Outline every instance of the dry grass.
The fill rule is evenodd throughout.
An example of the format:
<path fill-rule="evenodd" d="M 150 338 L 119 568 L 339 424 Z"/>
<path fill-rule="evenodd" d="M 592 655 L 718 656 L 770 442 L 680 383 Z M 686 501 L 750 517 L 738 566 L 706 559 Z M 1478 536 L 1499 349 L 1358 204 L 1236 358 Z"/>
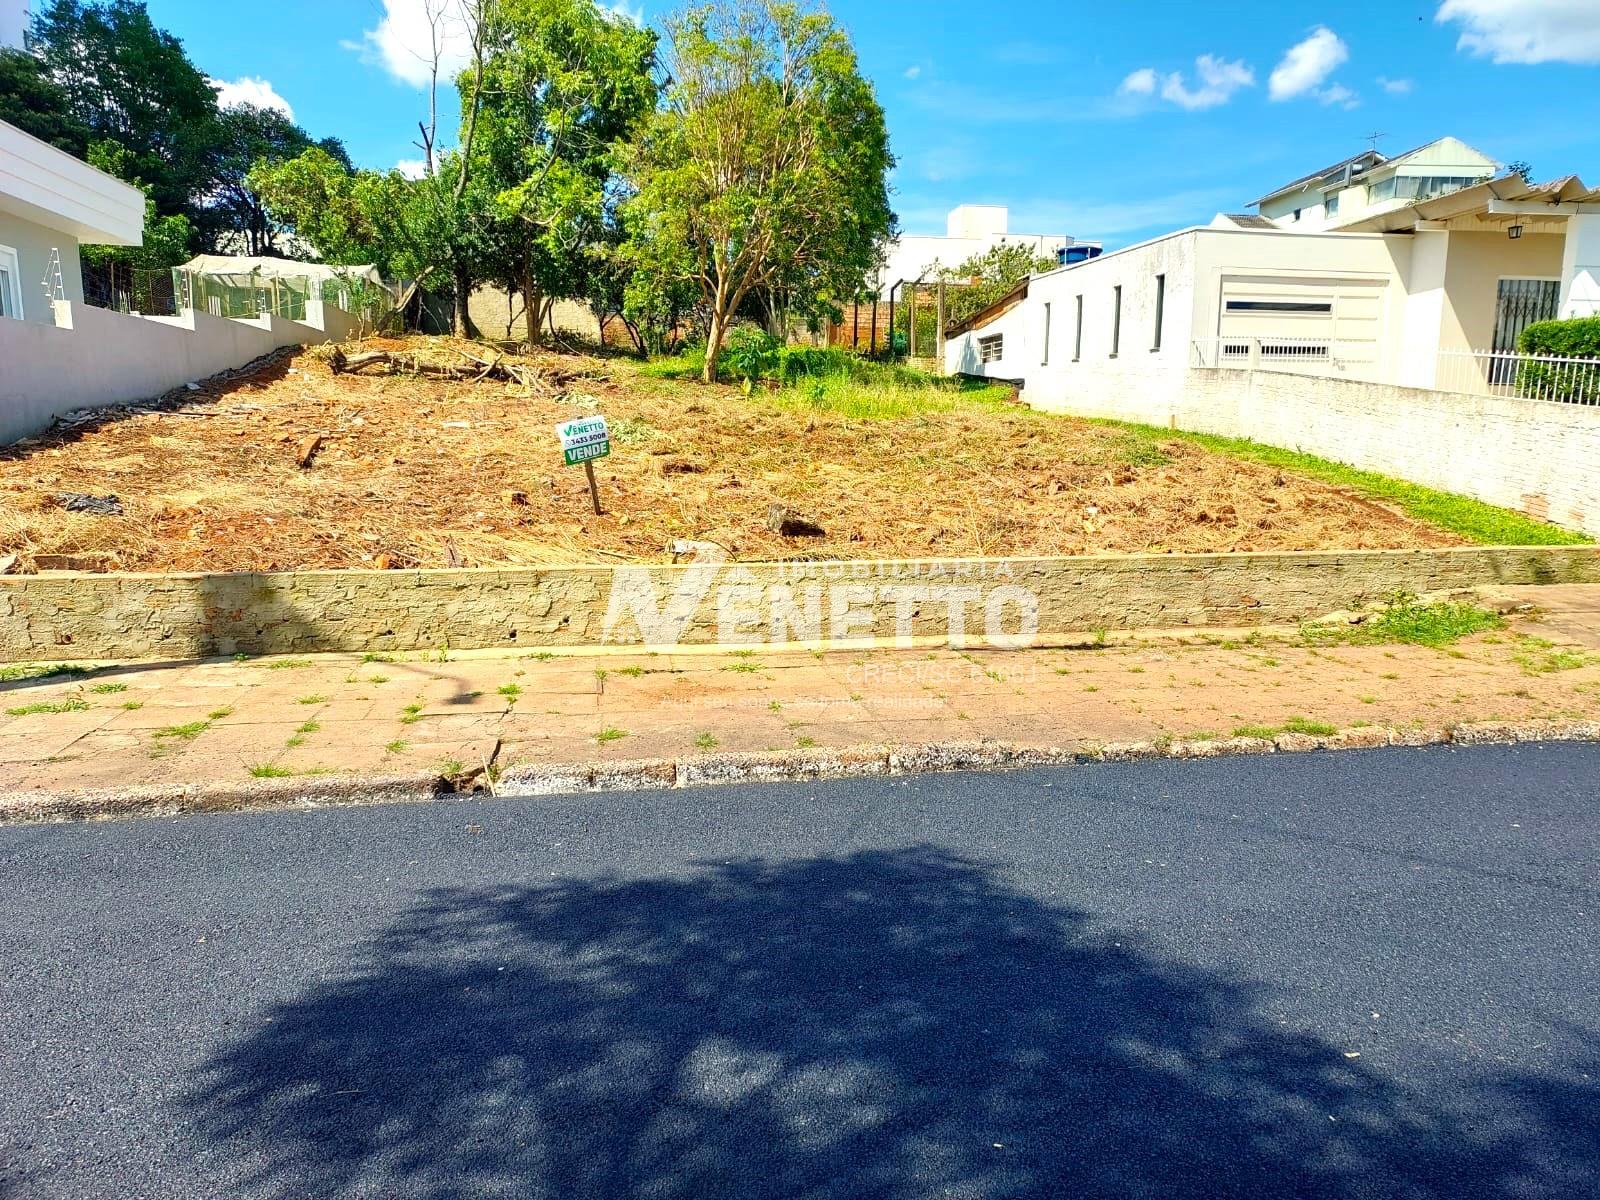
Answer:
<path fill-rule="evenodd" d="M 249 377 L 214 384 L 162 411 L 116 414 L 0 453 L 0 554 L 19 553 L 27 570 L 43 555 L 71 555 L 81 569 L 204 571 L 662 561 L 673 538 L 714 540 L 740 558 L 926 556 L 1418 547 L 1460 544 L 1463 539 L 1344 490 L 1173 439 L 936 391 L 925 405 L 899 398 L 887 418 L 850 417 L 798 390 L 755 394 L 644 375 L 633 362 L 550 355 L 531 361 L 552 386 L 332 374 L 324 356 L 312 351 L 279 358 Z M 591 514 L 582 470 L 562 467 L 552 425 L 595 409 L 606 413 L 613 431 L 613 455 L 597 464 L 607 515 Z M 826 528 L 826 537 L 789 540 L 766 529 L 768 504 L 780 501 Z M 120 517 L 67 513 L 54 498 L 64 492 L 119 495 L 126 512 Z M 403 348 L 462 362 L 447 339 L 411 339 Z M 325 439 L 309 469 L 296 467 L 296 449 L 312 434 Z"/>

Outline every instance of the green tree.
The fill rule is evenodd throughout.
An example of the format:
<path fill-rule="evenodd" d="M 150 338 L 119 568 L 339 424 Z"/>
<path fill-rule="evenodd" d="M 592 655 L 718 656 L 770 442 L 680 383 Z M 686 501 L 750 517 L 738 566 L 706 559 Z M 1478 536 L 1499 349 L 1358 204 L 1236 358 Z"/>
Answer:
<path fill-rule="evenodd" d="M 280 111 L 243 104 L 224 108 L 219 115 L 214 187 L 206 199 L 200 225 L 209 245 L 218 246 L 226 240 L 234 240 L 240 250 L 251 255 L 274 254 L 279 248 L 275 241 L 283 229 L 268 213 L 259 194 L 250 184 L 250 173 L 259 164 L 270 166 L 287 162 L 315 145 L 347 173 L 352 166 L 342 143 L 334 137 L 315 143 L 308 133 Z"/>
<path fill-rule="evenodd" d="M 480 237 L 490 277 L 523 295 L 527 341 L 537 343 L 552 301 L 587 293 L 590 273 L 601 260 L 608 188 L 618 147 L 655 106 L 655 33 L 597 7 L 591 0 L 500 0 L 480 67 L 469 67 L 458 80 L 465 121 L 476 96 L 479 107 L 469 169 L 471 185 L 492 194 L 492 208 Z"/>
<path fill-rule="evenodd" d="M 89 136 L 88 128 L 72 118 L 67 91 L 51 78 L 39 58 L 20 50 L 0 48 L 0 119 L 60 149 L 80 157 L 86 153 Z"/>
<path fill-rule="evenodd" d="M 307 242 L 323 261 L 334 264 L 374 264 L 386 273 L 413 273 L 415 255 L 405 236 L 405 211 L 413 205 L 410 182 L 393 172 L 352 171 L 347 162 L 320 146 L 309 147 L 296 157 L 282 162 L 260 161 L 246 174 L 246 186 L 257 198 L 271 223 Z"/>
<path fill-rule="evenodd" d="M 1002 243 L 969 258 L 954 267 L 939 266 L 936 271 L 937 278 L 963 286 L 946 289 L 946 317 L 949 322 L 963 321 L 1001 299 L 1033 274 L 1055 269 L 1059 265 L 1054 257 L 1037 255 L 1030 247 L 1017 243 Z"/>
<path fill-rule="evenodd" d="M 652 117 L 629 158 L 629 175 L 637 193 L 629 205 L 635 260 L 657 290 L 675 281 L 696 285 L 708 318 L 704 379 L 712 381 L 730 321 L 749 295 L 765 292 L 786 309 L 811 316 L 859 293 L 895 223 L 887 195 L 887 173 L 893 165 L 882 109 L 859 69 L 850 39 L 825 13 L 787 0 L 719 0 L 691 8 L 670 22 L 665 102 Z"/>
<path fill-rule="evenodd" d="M 105 298 L 109 306 L 117 308 L 123 301 L 146 312 L 165 305 L 166 272 L 189 259 L 195 230 L 185 214 L 160 214 L 147 186 L 137 177 L 135 155 L 111 139 L 90 143 L 86 158 L 93 167 L 124 180 L 145 192 L 143 236 L 140 246 L 82 245 L 79 256 L 84 267 L 103 276 L 113 295 Z"/>
<path fill-rule="evenodd" d="M 153 26 L 143 3 L 133 0 L 108 0 L 86 3 L 81 0 L 53 0 L 35 16 L 31 40 L 47 77 L 62 90 L 67 100 L 66 119 L 86 130 L 88 141 L 114 141 L 132 156 L 133 173 L 145 183 L 159 213 L 195 215 L 214 182 L 218 111 L 215 91 L 187 56 L 179 39 Z"/>

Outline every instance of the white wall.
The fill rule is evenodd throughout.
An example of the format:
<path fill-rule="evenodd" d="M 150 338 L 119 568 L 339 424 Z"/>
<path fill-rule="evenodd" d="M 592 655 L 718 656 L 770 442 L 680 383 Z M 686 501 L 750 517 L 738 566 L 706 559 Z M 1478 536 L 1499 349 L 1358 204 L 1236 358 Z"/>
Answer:
<path fill-rule="evenodd" d="M 1208 352 L 1219 334 L 1264 333 L 1264 329 L 1225 328 L 1224 296 L 1252 294 L 1328 298 L 1334 311 L 1317 325 L 1280 317 L 1274 335 L 1342 340 L 1339 369 L 1361 378 L 1392 378 L 1400 352 L 1400 323 L 1390 316 L 1404 304 L 1403 271 L 1409 264 L 1410 240 L 1398 236 L 1267 232 L 1219 228 L 1185 230 L 1033 278 L 1024 304 L 1000 320 L 946 341 L 946 371 L 1025 381 L 1027 401 L 1042 409 L 1059 408 L 1084 395 L 1110 399 L 1133 388 L 1171 396 L 1197 353 L 1196 341 Z M 1005 334 L 1005 356 L 998 362 L 981 364 L 976 342 L 997 332 Z M 1154 350 L 1156 276 L 1165 276 L 1161 346 Z M 1051 304 L 1051 342 L 1046 365 L 1041 338 L 1043 304 Z M 1113 357 L 1114 295 L 1121 286 L 1120 340 Z M 1081 353 L 1074 361 L 1078 296 L 1084 301 Z"/>
<path fill-rule="evenodd" d="M 52 249 L 60 252 L 63 289 L 67 300 L 82 303 L 83 297 L 78 241 L 71 235 L 0 210 L 0 245 L 17 250 L 20 263 L 18 280 L 24 320 L 51 324 L 54 317 L 47 293 L 42 284 L 48 272 Z"/>
<path fill-rule="evenodd" d="M 1060 410 L 1076 415 L 1100 417 L 1241 438 L 1311 454 L 1521 512 L 1600 536 L 1600 476 L 1593 464 L 1600 461 L 1600 408 L 1545 401 L 1486 397 L 1267 371 L 1191 370 L 1164 390 L 1133 389 L 1072 397 Z"/>
<path fill-rule="evenodd" d="M 1562 285 L 1559 316 L 1563 318 L 1600 316 L 1600 213 L 1578 213 L 1568 219 L 1561 273 Z"/>
<path fill-rule="evenodd" d="M 63 301 L 55 305 L 56 325 L 0 319 L 0 446 L 44 430 L 55 418 L 74 410 L 105 406 L 158 396 L 175 388 L 239 366 L 282 346 L 319 343 L 350 330 L 353 318 L 328 304 L 321 318 L 327 329 L 268 315 L 251 320 L 218 318 L 188 310 L 179 317 L 140 317 Z"/>

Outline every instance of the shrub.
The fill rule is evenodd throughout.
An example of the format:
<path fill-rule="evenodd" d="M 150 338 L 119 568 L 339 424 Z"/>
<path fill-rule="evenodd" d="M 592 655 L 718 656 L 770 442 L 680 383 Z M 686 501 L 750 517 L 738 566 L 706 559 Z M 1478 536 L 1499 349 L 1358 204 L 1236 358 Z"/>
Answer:
<path fill-rule="evenodd" d="M 733 377 L 752 382 L 776 374 L 784 344 L 758 328 L 742 326 L 735 329 L 729 334 L 719 365 L 727 370 Z"/>
<path fill-rule="evenodd" d="M 1518 389 L 1525 396 L 1571 402 L 1600 403 L 1600 316 L 1539 322 L 1528 326 L 1519 337 L 1518 348 L 1526 354 L 1595 359 L 1595 365 L 1528 362 L 1519 363 L 1517 378 Z"/>

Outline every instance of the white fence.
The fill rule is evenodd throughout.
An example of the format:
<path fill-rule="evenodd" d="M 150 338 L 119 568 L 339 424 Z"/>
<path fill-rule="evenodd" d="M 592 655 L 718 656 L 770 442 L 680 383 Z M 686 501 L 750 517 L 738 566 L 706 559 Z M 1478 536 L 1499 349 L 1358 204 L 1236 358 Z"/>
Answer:
<path fill-rule="evenodd" d="M 1600 405 L 1600 358 L 1572 357 L 1477 351 L 1442 351 L 1439 355 L 1434 387 L 1438 390 L 1477 395 L 1544 400 L 1575 404 Z"/>

